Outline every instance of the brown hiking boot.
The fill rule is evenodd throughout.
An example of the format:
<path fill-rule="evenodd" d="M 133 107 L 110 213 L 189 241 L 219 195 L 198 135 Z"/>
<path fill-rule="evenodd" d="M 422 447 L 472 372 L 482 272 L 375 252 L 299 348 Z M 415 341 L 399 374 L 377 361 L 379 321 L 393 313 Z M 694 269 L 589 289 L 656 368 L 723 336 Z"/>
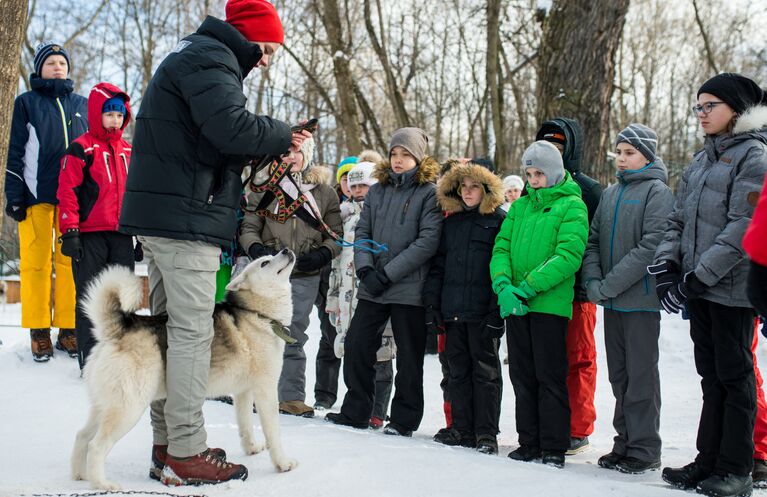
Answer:
<path fill-rule="evenodd" d="M 248 473 L 247 468 L 243 465 L 229 463 L 217 457 L 209 449 L 199 454 L 186 458 L 179 459 L 171 455 L 167 456 L 161 475 L 161 482 L 167 486 L 216 484 L 232 480 L 246 480 Z"/>
<path fill-rule="evenodd" d="M 298 400 L 293 401 L 279 402 L 279 413 L 286 414 L 308 418 L 314 417 L 314 410 L 303 402 Z"/>
<path fill-rule="evenodd" d="M 68 353 L 71 358 L 77 358 L 77 343 L 74 329 L 60 329 L 57 341 L 55 345 L 57 349 Z"/>
<path fill-rule="evenodd" d="M 50 336 L 50 329 L 46 328 L 39 329 L 30 329 L 31 341 L 31 349 L 34 362 L 48 362 L 53 355 L 53 348 Z"/>
<path fill-rule="evenodd" d="M 151 464 L 149 474 L 150 478 L 159 481 L 161 480 L 161 474 L 166 462 L 167 452 L 167 445 L 159 445 L 155 444 L 152 448 Z M 223 461 L 226 461 L 226 452 L 220 448 L 210 448 L 209 451 L 213 456 Z"/>

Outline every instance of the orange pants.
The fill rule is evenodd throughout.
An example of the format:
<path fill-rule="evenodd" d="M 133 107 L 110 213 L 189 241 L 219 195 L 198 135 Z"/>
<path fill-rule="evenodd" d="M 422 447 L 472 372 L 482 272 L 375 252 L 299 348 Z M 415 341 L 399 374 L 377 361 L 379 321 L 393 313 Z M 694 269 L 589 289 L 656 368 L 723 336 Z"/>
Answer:
<path fill-rule="evenodd" d="M 573 301 L 573 315 L 568 324 L 566 340 L 566 348 L 569 367 L 567 383 L 571 414 L 570 423 L 570 436 L 578 438 L 587 437 L 593 433 L 596 416 L 594 401 L 597 371 L 594 332 L 596 324 L 596 305 L 592 303 Z"/>
<path fill-rule="evenodd" d="M 763 388 L 763 379 L 757 364 L 757 359 L 755 353 L 758 341 L 759 331 L 759 319 L 755 319 L 755 331 L 752 346 L 752 352 L 755 372 L 757 395 L 757 410 L 754 428 L 754 459 L 767 460 L 767 403 Z"/>

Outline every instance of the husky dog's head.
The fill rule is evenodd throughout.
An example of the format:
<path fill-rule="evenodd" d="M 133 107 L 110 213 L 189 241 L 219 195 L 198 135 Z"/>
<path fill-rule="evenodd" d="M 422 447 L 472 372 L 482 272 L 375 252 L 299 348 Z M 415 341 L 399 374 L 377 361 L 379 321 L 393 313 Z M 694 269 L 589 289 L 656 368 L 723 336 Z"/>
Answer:
<path fill-rule="evenodd" d="M 227 291 L 237 293 L 237 297 L 245 300 L 250 307 L 267 316 L 275 319 L 286 325 L 290 323 L 292 316 L 292 306 L 290 277 L 295 261 L 295 256 L 289 249 L 285 249 L 275 255 L 266 255 L 254 260 L 247 265 L 243 271 L 230 281 L 226 288 Z"/>

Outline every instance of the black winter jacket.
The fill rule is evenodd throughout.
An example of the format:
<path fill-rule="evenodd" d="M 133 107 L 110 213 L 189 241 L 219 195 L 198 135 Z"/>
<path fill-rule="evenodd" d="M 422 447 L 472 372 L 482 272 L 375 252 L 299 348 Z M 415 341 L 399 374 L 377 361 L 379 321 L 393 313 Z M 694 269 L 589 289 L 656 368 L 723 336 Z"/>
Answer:
<path fill-rule="evenodd" d="M 493 292 L 490 271 L 490 261 L 495 240 L 506 214 L 500 207 L 503 200 L 503 186 L 500 179 L 482 166 L 470 163 L 452 168 L 440 181 L 437 187 L 437 197 L 441 207 L 446 213 L 438 250 L 434 258 L 424 286 L 424 304 L 440 309 L 445 322 L 480 322 L 491 313 L 499 313 L 497 298 Z M 466 176 L 484 185 L 486 192 L 480 206 L 468 211 L 460 200 L 457 188 Z"/>
<path fill-rule="evenodd" d="M 7 163 L 5 188 L 7 205 L 29 206 L 41 203 L 58 204 L 57 195 L 60 161 L 69 144 L 88 130 L 87 109 L 87 99 L 73 92 L 73 81 L 68 79 L 42 79 L 34 73 L 30 78 L 31 90 L 15 98 Z"/>
<path fill-rule="evenodd" d="M 236 213 L 241 197 L 241 172 L 247 161 L 255 156 L 284 153 L 291 145 L 291 134 L 289 125 L 265 116 L 254 115 L 245 108 L 246 99 L 242 91 L 242 81 L 261 58 L 261 52 L 257 45 L 249 43 L 234 27 L 209 15 L 196 33 L 183 39 L 158 67 L 145 93 L 136 121 L 131 163 L 120 221 L 120 231 L 130 234 L 203 241 L 224 246 L 230 244 L 236 233 Z"/>

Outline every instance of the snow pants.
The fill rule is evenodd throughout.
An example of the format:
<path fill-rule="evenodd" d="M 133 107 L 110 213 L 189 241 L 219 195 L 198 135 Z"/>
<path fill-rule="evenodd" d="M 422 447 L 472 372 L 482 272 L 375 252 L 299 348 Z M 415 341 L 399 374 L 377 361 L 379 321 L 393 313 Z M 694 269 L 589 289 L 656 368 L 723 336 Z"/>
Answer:
<path fill-rule="evenodd" d="M 596 305 L 590 302 L 574 301 L 572 318 L 568 324 L 566 343 L 568 366 L 567 384 L 571 415 L 570 420 L 570 436 L 577 438 L 587 437 L 593 433 L 596 416 L 596 409 L 594 403 L 597 373 L 596 356 L 596 348 L 594 334 L 596 323 Z"/>
<path fill-rule="evenodd" d="M 751 350 L 753 359 L 757 394 L 757 410 L 754 428 L 754 459 L 767 460 L 767 401 L 765 397 L 763 386 L 763 378 L 761 374 L 757 363 L 756 352 L 759 334 L 758 329 L 760 325 L 759 319 L 755 319 L 754 335 Z"/>
<path fill-rule="evenodd" d="M 320 275 L 312 275 L 291 278 L 291 288 L 293 307 L 293 313 L 290 328 L 290 336 L 298 341 L 292 344 L 286 344 L 283 357 L 283 367 L 279 381 L 278 394 L 279 402 L 299 401 L 304 402 L 306 397 L 305 389 L 306 379 L 305 375 L 306 365 L 306 355 L 303 347 L 308 340 L 306 332 L 310 322 L 310 315 L 319 290 L 320 280 Z"/>

